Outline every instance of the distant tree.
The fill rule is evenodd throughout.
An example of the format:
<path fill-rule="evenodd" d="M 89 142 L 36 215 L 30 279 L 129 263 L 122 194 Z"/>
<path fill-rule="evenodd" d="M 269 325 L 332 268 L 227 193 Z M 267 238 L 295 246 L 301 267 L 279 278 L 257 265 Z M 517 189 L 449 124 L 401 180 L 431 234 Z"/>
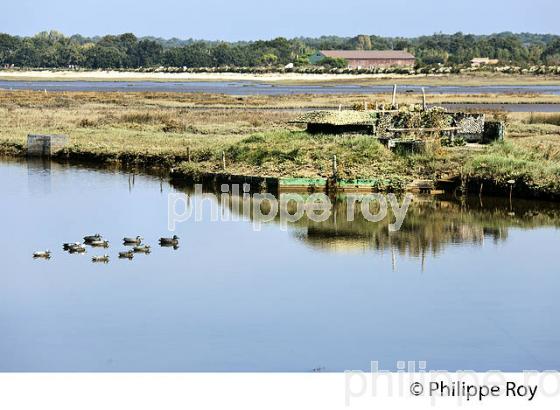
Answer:
<path fill-rule="evenodd" d="M 16 65 L 24 67 L 41 67 L 42 65 L 39 58 L 39 50 L 31 39 L 24 39 L 21 43 L 15 53 L 14 60 Z"/>
<path fill-rule="evenodd" d="M 542 54 L 542 60 L 546 63 L 552 65 L 560 65 L 560 38 L 557 38 L 548 45 L 544 50 Z"/>
<path fill-rule="evenodd" d="M 310 63 L 309 59 L 310 55 L 311 54 L 305 54 L 298 56 L 294 62 L 294 65 L 299 67 L 309 65 Z"/>
<path fill-rule="evenodd" d="M 377 36 L 370 36 L 371 46 L 372 44 L 372 49 L 377 50 L 385 50 L 394 48 L 393 45 L 393 39 L 385 38 Z"/>
<path fill-rule="evenodd" d="M 160 65 L 164 47 L 152 40 L 141 40 L 129 51 L 133 56 L 129 56 L 129 60 L 135 63 L 133 66 L 138 67 L 148 67 L 153 66 Z"/>
<path fill-rule="evenodd" d="M 348 67 L 348 62 L 347 60 L 343 58 L 325 57 L 318 63 L 322 66 L 330 68 L 344 68 Z"/>
<path fill-rule="evenodd" d="M 434 50 L 430 49 L 422 52 L 422 53 L 418 58 L 420 63 L 424 65 L 428 65 L 445 64 L 447 61 L 447 53 L 439 50 Z"/>
<path fill-rule="evenodd" d="M 85 57 L 85 63 L 87 67 L 96 69 L 101 68 L 122 68 L 126 66 L 127 56 L 122 50 L 114 46 L 104 46 L 97 44 L 93 47 L 87 49 Z"/>
<path fill-rule="evenodd" d="M 162 57 L 162 61 L 163 65 L 170 67 L 181 67 L 184 65 L 183 56 L 183 50 L 180 48 L 172 48 L 164 51 Z"/>
<path fill-rule="evenodd" d="M 413 38 L 386 37 L 362 35 L 353 37 L 324 36 L 317 38 L 302 38 L 288 39 L 281 37 L 271 40 L 234 43 L 172 39 L 167 40 L 155 37 L 138 38 L 132 33 L 87 38 L 78 34 L 68 37 L 57 31 L 45 31 L 31 37 L 21 38 L 0 33 L 0 64 L 13 64 L 26 67 L 65 67 L 69 65 L 77 65 L 93 68 L 127 68 L 148 67 L 161 65 L 193 67 L 283 65 L 290 63 L 302 65 L 308 64 L 308 57 L 319 50 L 357 49 L 362 50 L 405 49 L 416 55 L 418 66 L 428 66 L 436 64 L 467 65 L 473 57 L 485 57 L 499 59 L 504 63 L 525 66 L 532 64 L 559 64 L 560 37 L 556 35 L 523 33 L 519 34 L 503 33 L 488 35 L 475 35 L 459 33 L 449 34 L 438 33 L 428 36 Z M 325 59 L 322 63 L 329 67 L 346 66 L 346 62 Z"/>
<path fill-rule="evenodd" d="M 393 47 L 396 50 L 406 50 L 410 48 L 411 47 L 411 43 L 408 40 L 404 39 L 398 39 L 394 42 Z"/>
<path fill-rule="evenodd" d="M 11 36 L 7 34 L 0 34 L 0 64 L 14 64 L 16 61 L 15 56 L 18 50 L 21 46 L 21 41 L 16 37 Z"/>
<path fill-rule="evenodd" d="M 269 65 L 268 66 L 276 64 L 278 62 L 278 58 L 275 54 L 271 53 L 269 53 L 262 55 L 260 58 L 260 62 L 265 65 Z"/>
<path fill-rule="evenodd" d="M 371 50 L 372 48 L 372 44 L 371 39 L 369 36 L 365 35 L 358 35 L 355 40 L 355 49 L 360 50 Z"/>

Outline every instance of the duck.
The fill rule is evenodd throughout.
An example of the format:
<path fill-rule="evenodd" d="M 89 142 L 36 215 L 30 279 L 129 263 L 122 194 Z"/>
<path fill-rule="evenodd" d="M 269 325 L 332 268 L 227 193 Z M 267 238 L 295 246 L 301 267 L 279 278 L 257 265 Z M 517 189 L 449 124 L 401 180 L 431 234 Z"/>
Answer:
<path fill-rule="evenodd" d="M 159 239 L 159 242 L 161 246 L 174 246 L 178 245 L 179 241 L 180 238 L 176 235 L 172 236 L 174 237 L 168 238 L 163 237 Z"/>
<path fill-rule="evenodd" d="M 77 246 L 81 246 L 81 243 L 79 242 L 75 242 L 73 243 L 64 243 L 63 246 L 63 250 L 66 251 L 70 250 L 71 247 Z"/>
<path fill-rule="evenodd" d="M 134 252 L 132 251 L 121 251 L 123 252 L 119 252 L 119 258 L 122 259 L 128 258 L 129 259 L 133 259 L 134 255 Z"/>
<path fill-rule="evenodd" d="M 140 246 L 136 246 L 133 248 L 133 252 L 138 253 L 144 253 L 148 254 L 151 252 L 150 247 L 149 245 L 138 245 Z"/>
<path fill-rule="evenodd" d="M 94 240 L 87 243 L 89 245 L 93 247 L 99 247 L 108 248 L 109 246 L 109 241 L 101 239 L 99 240 Z"/>
<path fill-rule="evenodd" d="M 73 244 L 68 248 L 68 252 L 72 254 L 75 253 L 85 253 L 86 251 L 86 249 L 84 245 L 77 243 L 78 244 Z"/>
<path fill-rule="evenodd" d="M 94 241 L 102 240 L 102 236 L 100 234 L 96 234 L 94 235 L 86 236 L 83 238 L 85 243 L 88 243 Z"/>
<path fill-rule="evenodd" d="M 142 237 L 138 236 L 136 238 L 126 237 L 123 238 L 123 243 L 126 245 L 139 245 L 142 243 L 143 239 Z"/>
<path fill-rule="evenodd" d="M 108 263 L 109 261 L 109 256 L 107 255 L 103 255 L 101 256 L 93 256 L 92 258 L 92 262 L 97 263 Z"/>
<path fill-rule="evenodd" d="M 48 250 L 44 251 L 38 251 L 33 253 L 33 258 L 35 259 L 39 258 L 46 259 L 50 259 L 51 252 Z"/>
<path fill-rule="evenodd" d="M 179 250 L 179 245 L 177 244 L 174 245 L 170 243 L 160 243 L 159 246 L 161 246 L 163 248 L 172 248 L 176 251 L 178 248 Z"/>

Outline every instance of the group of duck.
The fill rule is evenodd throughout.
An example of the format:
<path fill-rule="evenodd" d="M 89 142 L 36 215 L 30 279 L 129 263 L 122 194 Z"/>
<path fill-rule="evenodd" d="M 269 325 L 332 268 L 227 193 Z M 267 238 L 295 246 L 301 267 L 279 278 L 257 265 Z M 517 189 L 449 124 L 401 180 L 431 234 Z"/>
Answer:
<path fill-rule="evenodd" d="M 71 254 L 81 254 L 86 253 L 86 245 L 95 248 L 109 248 L 109 241 L 104 239 L 100 234 L 85 236 L 83 242 L 63 243 L 63 250 Z M 151 245 L 143 244 L 143 237 L 137 236 L 135 237 L 127 237 L 123 238 L 123 245 L 131 248 L 118 253 L 119 259 L 127 259 L 132 260 L 137 253 L 147 254 L 151 253 Z M 163 237 L 158 240 L 161 247 L 172 247 L 176 250 L 179 246 L 179 238 L 175 235 L 172 237 Z M 33 252 L 33 258 L 51 259 L 51 250 Z M 98 256 L 92 256 L 92 262 L 97 263 L 108 263 L 110 258 L 108 254 Z"/>

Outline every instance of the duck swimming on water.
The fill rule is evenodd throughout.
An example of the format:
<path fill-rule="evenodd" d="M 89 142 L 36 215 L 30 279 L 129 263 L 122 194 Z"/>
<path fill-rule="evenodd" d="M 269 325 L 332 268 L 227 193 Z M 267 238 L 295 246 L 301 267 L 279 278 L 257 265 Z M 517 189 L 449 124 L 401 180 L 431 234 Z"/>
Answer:
<path fill-rule="evenodd" d="M 149 245 L 138 245 L 140 246 L 136 246 L 133 248 L 133 252 L 138 253 L 143 253 L 148 254 L 151 252 L 150 247 Z"/>
<path fill-rule="evenodd" d="M 162 246 L 174 246 L 178 245 L 179 241 L 180 238 L 176 235 L 172 236 L 174 237 L 168 238 L 163 237 L 159 239 L 159 244 Z"/>
<path fill-rule="evenodd" d="M 87 244 L 93 247 L 99 247 L 108 248 L 109 246 L 109 241 L 101 239 L 97 240 L 95 240 L 87 242 Z"/>
<path fill-rule="evenodd" d="M 100 234 L 96 234 L 94 235 L 86 236 L 83 238 L 85 243 L 89 243 L 93 241 L 95 241 L 102 240 L 102 236 Z"/>
<path fill-rule="evenodd" d="M 134 258 L 134 251 L 130 250 L 129 251 L 125 251 L 119 252 L 119 258 L 122 259 L 130 259 L 130 260 Z"/>
<path fill-rule="evenodd" d="M 92 258 L 92 262 L 95 263 L 108 263 L 109 261 L 109 257 L 108 255 L 104 255 L 102 256 L 93 256 Z"/>
<path fill-rule="evenodd" d="M 51 252 L 48 250 L 44 251 L 38 251 L 33 253 L 33 258 L 35 259 L 39 258 L 46 259 L 50 259 Z"/>
<path fill-rule="evenodd" d="M 75 243 L 77 244 L 71 244 L 68 248 L 68 252 L 72 254 L 77 253 L 85 253 L 86 251 L 86 250 L 85 246 L 79 243 Z"/>
<path fill-rule="evenodd" d="M 79 242 L 75 242 L 73 243 L 64 243 L 63 246 L 63 250 L 66 251 L 70 250 L 71 247 L 77 246 L 81 246 L 81 243 Z"/>
<path fill-rule="evenodd" d="M 126 245 L 139 245 L 142 243 L 143 239 L 142 237 L 138 236 L 136 238 L 128 237 L 124 237 L 123 239 L 123 243 Z"/>

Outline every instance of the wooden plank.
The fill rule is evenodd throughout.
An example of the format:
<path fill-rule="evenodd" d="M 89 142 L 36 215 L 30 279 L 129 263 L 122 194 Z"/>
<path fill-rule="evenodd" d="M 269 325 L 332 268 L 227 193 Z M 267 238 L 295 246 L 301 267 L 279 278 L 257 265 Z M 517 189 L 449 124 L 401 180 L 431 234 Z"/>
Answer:
<path fill-rule="evenodd" d="M 449 127 L 445 128 L 390 128 L 386 131 L 393 132 L 426 132 L 445 131 L 454 131 L 459 130 L 462 128 L 454 127 Z"/>

